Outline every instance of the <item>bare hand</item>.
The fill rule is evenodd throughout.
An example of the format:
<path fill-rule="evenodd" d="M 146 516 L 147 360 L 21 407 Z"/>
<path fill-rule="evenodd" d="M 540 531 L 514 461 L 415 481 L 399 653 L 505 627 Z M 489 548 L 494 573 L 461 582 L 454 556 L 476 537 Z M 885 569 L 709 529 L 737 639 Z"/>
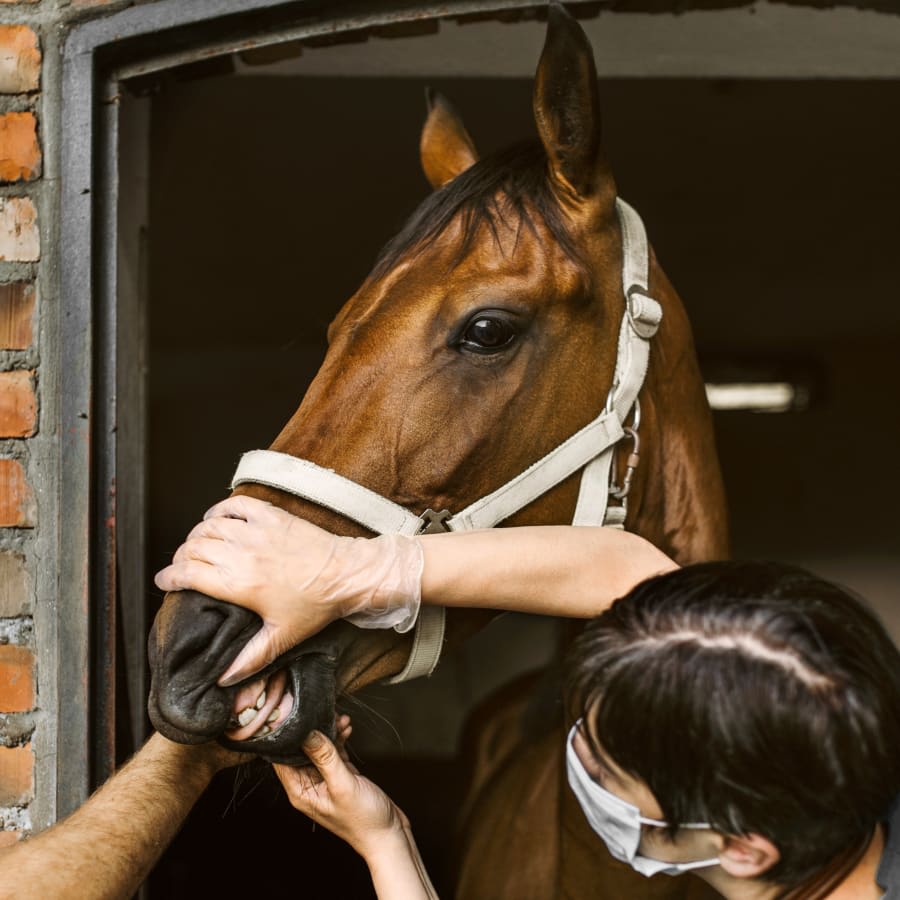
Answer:
<path fill-rule="evenodd" d="M 370 780 L 360 775 L 343 753 L 343 742 L 349 734 L 349 718 L 339 732 L 338 747 L 319 732 L 313 731 L 302 746 L 313 765 L 301 768 L 275 765 L 275 770 L 293 806 L 346 841 L 362 856 L 368 858 L 384 840 L 402 834 L 407 823 L 406 817 L 384 792 Z"/>

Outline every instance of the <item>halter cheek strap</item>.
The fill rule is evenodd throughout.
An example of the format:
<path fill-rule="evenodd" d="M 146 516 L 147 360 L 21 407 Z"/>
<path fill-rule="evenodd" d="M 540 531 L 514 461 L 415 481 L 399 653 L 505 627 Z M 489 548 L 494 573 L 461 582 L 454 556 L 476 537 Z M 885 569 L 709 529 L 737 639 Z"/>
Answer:
<path fill-rule="evenodd" d="M 438 531 L 455 531 L 494 527 L 578 471 L 583 470 L 573 524 L 623 527 L 627 509 L 623 493 L 621 505 L 609 507 L 610 481 L 616 444 L 626 435 L 625 421 L 634 409 L 646 375 L 651 340 L 662 318 L 661 306 L 648 295 L 649 249 L 643 223 L 631 206 L 619 199 L 616 204 L 622 235 L 623 255 L 622 276 L 625 310 L 620 328 L 614 377 L 602 414 L 510 481 L 456 513 L 427 511 L 418 515 L 367 488 L 315 463 L 274 451 L 256 450 L 243 454 L 230 487 L 246 483 L 258 483 L 287 492 L 348 517 L 377 534 L 396 533 L 410 535 Z M 404 670 L 387 683 L 396 683 L 431 674 L 438 663 L 444 638 L 445 608 L 423 605 L 416 624 L 412 651 Z M 635 440 L 635 430 L 627 429 Z"/>

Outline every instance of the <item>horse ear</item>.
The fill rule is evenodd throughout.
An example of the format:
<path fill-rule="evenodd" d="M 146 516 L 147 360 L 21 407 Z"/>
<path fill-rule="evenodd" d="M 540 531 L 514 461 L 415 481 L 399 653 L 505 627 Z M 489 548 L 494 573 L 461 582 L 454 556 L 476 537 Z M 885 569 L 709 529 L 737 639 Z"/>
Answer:
<path fill-rule="evenodd" d="M 478 161 L 478 155 L 474 145 L 460 118 L 451 104 L 445 97 L 429 88 L 425 90 L 428 113 L 420 138 L 420 154 L 423 170 L 432 187 L 438 189 Z"/>
<path fill-rule="evenodd" d="M 551 177 L 565 194 L 583 198 L 593 194 L 603 178 L 609 175 L 601 149 L 601 122 L 595 63 L 591 46 L 582 28 L 560 3 L 550 2 L 548 9 L 548 24 L 544 47 L 537 69 L 533 98 L 534 114 L 540 138 L 548 156 Z"/>

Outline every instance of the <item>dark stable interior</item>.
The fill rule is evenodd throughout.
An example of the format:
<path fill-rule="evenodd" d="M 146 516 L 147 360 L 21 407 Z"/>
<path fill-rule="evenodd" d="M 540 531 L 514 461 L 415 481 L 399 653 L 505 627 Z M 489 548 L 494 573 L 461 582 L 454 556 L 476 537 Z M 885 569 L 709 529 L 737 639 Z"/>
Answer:
<path fill-rule="evenodd" d="M 783 414 L 717 413 L 716 428 L 731 510 L 734 555 L 795 560 L 854 586 L 874 601 L 897 635 L 900 622 L 888 585 L 897 583 L 899 479 L 884 472 L 882 449 L 896 447 L 900 311 L 895 294 L 900 125 L 884 111 L 897 108 L 900 86 L 894 82 L 664 80 L 603 82 L 604 139 L 622 195 L 642 214 L 660 261 L 688 308 L 707 378 L 772 370 L 807 380 L 813 387 L 809 411 Z M 296 408 L 324 353 L 325 326 L 363 278 L 378 251 L 428 189 L 418 165 L 418 136 L 424 114 L 424 80 L 363 78 L 175 77 L 159 82 L 152 100 L 149 256 L 149 571 L 160 569 L 206 508 L 223 496 L 241 451 L 267 446 Z M 490 689 L 553 654 L 553 625 L 510 616 L 423 684 L 369 690 L 352 742 L 361 769 L 386 789 L 409 814 L 441 896 L 452 893 L 455 811 L 467 778 L 458 757 L 460 731 L 471 709 Z M 364 864 L 340 842 L 290 809 L 268 767 L 221 775 L 149 880 L 151 898 L 239 895 L 373 897 Z M 453 100 L 482 152 L 533 133 L 530 80 L 458 79 L 432 81 Z M 151 617 L 161 599 L 155 591 L 148 598 Z"/>

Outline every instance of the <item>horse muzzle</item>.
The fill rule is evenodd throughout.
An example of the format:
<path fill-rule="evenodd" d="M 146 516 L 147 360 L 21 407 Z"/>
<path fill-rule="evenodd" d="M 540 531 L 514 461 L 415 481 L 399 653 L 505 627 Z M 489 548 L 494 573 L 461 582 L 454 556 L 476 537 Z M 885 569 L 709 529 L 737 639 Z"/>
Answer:
<path fill-rule="evenodd" d="M 315 728 L 333 738 L 336 697 L 336 673 L 342 656 L 354 639 L 355 629 L 346 622 L 337 622 L 289 651 L 244 682 L 223 689 L 217 680 L 263 623 L 255 613 L 189 590 L 168 595 L 154 622 L 149 639 L 151 682 L 148 710 L 152 724 L 164 736 L 179 743 L 194 744 L 216 739 L 227 748 L 259 755 L 269 761 L 296 765 L 308 762 L 300 747 L 305 737 Z M 280 685 L 277 699 L 290 708 L 273 726 L 243 740 L 231 740 L 225 733 L 235 731 L 235 699 L 245 685 L 263 680 Z"/>

